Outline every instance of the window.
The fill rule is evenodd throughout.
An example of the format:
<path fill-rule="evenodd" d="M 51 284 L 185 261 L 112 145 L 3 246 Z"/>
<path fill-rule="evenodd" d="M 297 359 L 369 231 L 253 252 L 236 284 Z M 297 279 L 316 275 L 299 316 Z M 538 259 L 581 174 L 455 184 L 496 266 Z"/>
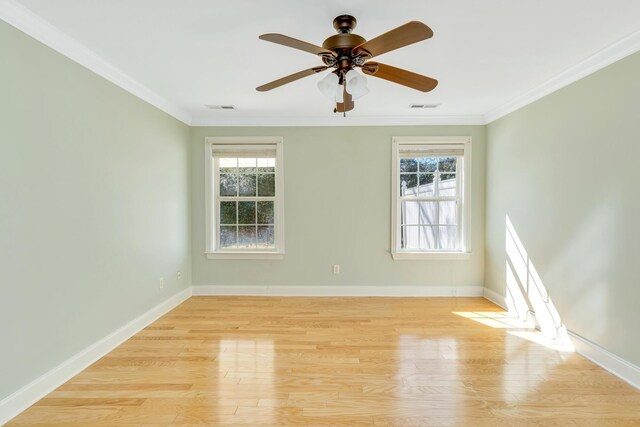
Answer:
<path fill-rule="evenodd" d="M 282 138 L 207 138 L 206 144 L 208 231 L 207 252 L 208 258 L 282 259 L 284 254 L 283 219 Z"/>
<path fill-rule="evenodd" d="M 392 242 L 392 255 L 394 259 L 407 259 L 440 258 L 445 259 L 468 258 L 469 238 L 469 200 L 471 161 L 471 139 L 467 137 L 431 137 L 425 138 L 407 137 L 393 139 Z"/>

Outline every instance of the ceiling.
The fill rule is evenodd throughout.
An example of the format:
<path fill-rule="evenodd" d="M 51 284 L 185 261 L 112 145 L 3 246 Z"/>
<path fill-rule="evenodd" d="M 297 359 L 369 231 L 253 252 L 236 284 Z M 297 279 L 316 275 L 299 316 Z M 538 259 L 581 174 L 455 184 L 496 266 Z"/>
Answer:
<path fill-rule="evenodd" d="M 640 40 L 640 0 L 547 0 L 525 1 L 501 0 L 396 0 L 392 2 L 375 2 L 360 0 L 329 0 L 321 1 L 279 0 L 261 1 L 171 0 L 7 0 L 30 11 L 113 66 L 149 93 L 180 111 L 195 124 L 307 124 L 335 123 L 343 117 L 334 117 L 331 102 L 322 96 L 315 84 L 324 75 L 315 75 L 265 93 L 255 92 L 255 87 L 285 75 L 321 64 L 314 55 L 259 40 L 260 33 L 277 32 L 320 45 L 325 38 L 336 33 L 331 22 L 336 15 L 348 13 L 359 19 L 355 33 L 369 39 L 411 20 L 421 20 L 434 30 L 434 38 L 380 56 L 377 60 L 439 79 L 439 86 L 431 93 L 424 93 L 368 76 L 370 93 L 358 100 L 349 120 L 407 123 L 423 121 L 479 122 L 508 105 L 515 105 L 529 91 L 547 85 L 568 69 L 592 58 L 621 40 Z M 231 104 L 238 108 L 232 111 L 208 110 L 204 104 Z M 438 108 L 426 110 L 409 110 L 409 104 L 440 104 Z"/>

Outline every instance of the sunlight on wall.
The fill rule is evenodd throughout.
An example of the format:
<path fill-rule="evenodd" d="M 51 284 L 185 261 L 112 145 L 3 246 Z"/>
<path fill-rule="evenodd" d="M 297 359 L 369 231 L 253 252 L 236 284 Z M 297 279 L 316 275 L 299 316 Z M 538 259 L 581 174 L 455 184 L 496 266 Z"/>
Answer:
<path fill-rule="evenodd" d="M 523 293 L 520 289 L 518 282 L 512 268 L 511 264 L 507 259 L 506 264 L 506 289 L 505 302 L 508 308 L 508 312 L 515 316 L 522 321 L 526 323 L 527 327 L 535 327 L 535 323 L 531 315 L 531 311 Z"/>
<path fill-rule="evenodd" d="M 510 313 L 527 322 L 534 320 L 544 336 L 552 340 L 559 346 L 571 346 L 566 328 L 562 322 L 560 316 L 531 260 L 508 215 L 506 215 L 506 239 L 505 246 L 507 258 L 506 273 L 507 280 L 506 303 Z"/>

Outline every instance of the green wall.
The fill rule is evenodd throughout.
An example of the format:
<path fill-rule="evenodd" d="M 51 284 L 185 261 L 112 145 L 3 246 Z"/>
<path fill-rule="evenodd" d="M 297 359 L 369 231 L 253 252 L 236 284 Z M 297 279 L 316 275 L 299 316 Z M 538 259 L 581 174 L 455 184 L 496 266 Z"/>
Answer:
<path fill-rule="evenodd" d="M 485 128 L 481 126 L 403 126 L 399 127 L 345 127 L 193 128 L 191 133 L 192 179 L 192 252 L 194 285 L 322 286 L 329 285 L 362 286 L 371 285 L 482 286 L 484 274 L 484 198 Z M 425 136 L 430 135 L 472 136 L 473 167 L 472 188 L 472 255 L 470 260 L 440 261 L 393 261 L 390 256 L 391 210 L 391 145 L 393 136 Z M 204 143 L 207 136 L 283 136 L 284 142 L 285 219 L 286 256 L 284 260 L 208 260 L 205 255 Z M 332 274 L 332 264 L 341 264 L 340 275 Z"/>
<path fill-rule="evenodd" d="M 0 326 L 0 400 L 190 284 L 188 156 L 188 127 L 6 24 L 0 20 Z M 163 290 L 157 286 L 161 276 L 167 281 Z M 185 273 L 181 282 L 176 279 L 178 269 Z"/>
<path fill-rule="evenodd" d="M 640 364 L 640 345 L 630 325 L 640 324 L 636 303 L 640 298 L 640 226 L 636 225 L 640 214 L 640 169 L 634 163 L 639 156 L 640 54 L 636 54 L 486 126 L 190 128 L 178 121 L 0 21 L 0 325 L 0 400 L 188 285 L 359 286 L 481 286 L 504 295 L 506 276 L 505 226 L 507 215 L 568 328 L 633 363 Z M 392 261 L 390 256 L 391 168 L 391 140 L 392 136 L 473 136 L 472 212 L 472 257 L 464 261 Z M 271 136 L 284 136 L 286 257 L 281 261 L 207 260 L 204 254 L 204 139 L 208 136 Z M 341 264 L 341 275 L 332 275 L 331 265 Z M 165 288 L 158 289 L 158 278 L 165 277 Z"/>
<path fill-rule="evenodd" d="M 636 329 L 640 322 L 638 303 L 640 299 L 640 196 L 640 169 L 637 163 L 640 153 L 640 54 L 637 53 L 507 116 L 487 126 L 488 145 L 487 160 L 486 287 L 504 294 L 507 257 L 505 251 L 505 223 L 508 216 L 542 282 L 547 289 L 567 328 L 631 362 L 640 364 L 640 344 Z"/>

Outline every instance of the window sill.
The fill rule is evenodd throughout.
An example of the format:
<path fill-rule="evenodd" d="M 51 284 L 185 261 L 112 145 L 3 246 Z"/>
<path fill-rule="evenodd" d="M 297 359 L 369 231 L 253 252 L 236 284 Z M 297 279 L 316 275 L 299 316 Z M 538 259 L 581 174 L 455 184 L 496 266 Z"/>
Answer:
<path fill-rule="evenodd" d="M 393 260 L 467 260 L 471 258 L 471 252 L 392 252 L 391 255 Z"/>
<path fill-rule="evenodd" d="M 285 253 L 281 252 L 240 252 L 242 251 L 234 252 L 221 252 L 207 252 L 206 255 L 208 259 L 234 259 L 239 260 L 246 259 L 259 260 L 280 260 L 284 259 Z"/>

